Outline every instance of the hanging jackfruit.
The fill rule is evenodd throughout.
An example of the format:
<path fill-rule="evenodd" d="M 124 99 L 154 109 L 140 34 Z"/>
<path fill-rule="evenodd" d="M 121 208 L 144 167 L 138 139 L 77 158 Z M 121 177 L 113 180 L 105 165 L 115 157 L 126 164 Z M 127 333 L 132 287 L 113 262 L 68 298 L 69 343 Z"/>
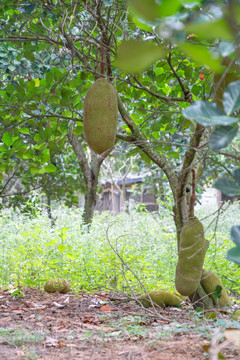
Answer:
<path fill-rule="evenodd" d="M 204 235 L 204 231 L 202 223 L 195 217 L 191 217 L 188 222 L 183 228 L 180 235 L 180 239 L 178 259 L 178 263 L 176 268 L 175 281 L 175 285 L 177 290 L 181 295 L 188 296 L 192 295 L 197 289 L 200 283 L 201 278 L 202 274 L 202 269 L 206 252 L 208 245 L 208 241 L 205 240 Z"/>
<path fill-rule="evenodd" d="M 109 83 L 107 79 L 101 78 L 94 82 L 88 90 L 84 102 L 84 112 L 83 119 L 84 131 L 88 145 L 92 150 L 98 154 L 101 154 L 110 149 L 114 146 L 116 137 L 118 112 L 117 95 L 113 86 Z"/>

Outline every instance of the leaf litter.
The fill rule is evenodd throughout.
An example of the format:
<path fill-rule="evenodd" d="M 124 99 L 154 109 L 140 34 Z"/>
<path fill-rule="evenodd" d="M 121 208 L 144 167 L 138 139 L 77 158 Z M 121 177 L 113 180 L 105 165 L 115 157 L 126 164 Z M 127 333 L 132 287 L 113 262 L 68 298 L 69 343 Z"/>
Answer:
<path fill-rule="evenodd" d="M 218 312 L 215 319 L 204 317 L 202 313 L 194 311 L 189 303 L 182 304 L 182 308 L 146 309 L 124 295 L 102 292 L 88 294 L 83 292 L 62 294 L 56 293 L 50 294 L 35 288 L 29 288 L 4 290 L 0 288 L 0 360 L 29 360 L 98 359 L 120 360 L 124 359 L 137 360 L 200 360 L 211 359 L 211 353 L 219 355 L 226 359 L 240 359 L 240 350 L 239 346 L 240 326 L 239 322 L 231 320 L 231 315 L 229 311 Z"/>

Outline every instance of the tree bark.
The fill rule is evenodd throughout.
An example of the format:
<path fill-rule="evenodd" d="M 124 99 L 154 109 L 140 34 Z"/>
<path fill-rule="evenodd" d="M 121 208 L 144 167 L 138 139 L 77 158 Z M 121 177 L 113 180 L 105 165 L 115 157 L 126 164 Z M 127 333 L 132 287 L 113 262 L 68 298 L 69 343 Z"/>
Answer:
<path fill-rule="evenodd" d="M 47 192 L 46 191 L 47 201 L 47 211 L 48 217 L 51 223 L 51 227 L 54 228 L 55 226 L 55 221 L 52 215 L 51 200 L 51 195 Z"/>

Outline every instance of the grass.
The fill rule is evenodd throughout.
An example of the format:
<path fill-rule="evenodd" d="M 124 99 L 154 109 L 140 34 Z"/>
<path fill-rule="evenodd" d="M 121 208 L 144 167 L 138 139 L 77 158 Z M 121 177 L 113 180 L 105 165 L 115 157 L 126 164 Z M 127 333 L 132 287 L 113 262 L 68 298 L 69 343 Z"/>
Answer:
<path fill-rule="evenodd" d="M 102 289 L 107 290 L 113 289 L 130 293 L 143 292 L 145 287 L 147 290 L 160 289 L 170 290 L 174 288 L 174 277 L 177 260 L 177 247 L 174 223 L 171 213 L 163 206 L 158 213 L 132 212 L 128 215 L 123 213 L 113 218 L 109 213 L 96 214 L 89 233 L 83 231 L 81 220 L 81 211 L 64 208 L 55 209 L 54 215 L 57 219 L 55 228 L 51 228 L 49 220 L 45 213 L 37 212 L 33 218 L 8 209 L 0 212 L 0 285 L 4 287 L 14 283 L 20 286 L 42 287 L 46 280 L 53 277 L 61 277 L 70 281 L 73 289 L 91 291 Z M 226 204 L 226 210 L 219 216 L 216 227 L 216 209 L 204 208 L 199 208 L 197 215 L 203 223 L 206 230 L 206 237 L 210 242 L 205 262 L 205 268 L 215 271 L 220 277 L 226 287 L 234 291 L 239 291 L 240 266 L 226 260 L 226 251 L 234 245 L 230 240 L 230 231 L 231 225 L 237 225 L 240 221 L 240 212 L 239 203 L 230 205 Z"/>
<path fill-rule="evenodd" d="M 13 347 L 17 346 L 21 346 L 30 343 L 42 343 L 45 335 L 42 333 L 37 332 L 33 330 L 31 331 L 26 329 L 22 327 L 17 327 L 15 328 L 0 328 L 0 340 L 3 341 L 7 341 L 9 346 L 13 346 Z"/>

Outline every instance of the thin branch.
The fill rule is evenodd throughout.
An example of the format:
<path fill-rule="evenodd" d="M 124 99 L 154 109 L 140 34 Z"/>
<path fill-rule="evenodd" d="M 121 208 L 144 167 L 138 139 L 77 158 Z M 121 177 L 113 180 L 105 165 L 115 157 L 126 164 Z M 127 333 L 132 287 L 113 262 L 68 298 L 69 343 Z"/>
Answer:
<path fill-rule="evenodd" d="M 184 98 L 186 102 L 190 102 L 192 104 L 194 102 L 192 98 L 192 94 L 190 90 L 185 87 L 181 79 L 174 68 L 171 61 L 171 57 L 172 53 L 170 52 L 167 58 L 167 63 L 168 61 L 169 66 L 171 69 L 178 82 L 181 87 L 184 94 Z"/>

